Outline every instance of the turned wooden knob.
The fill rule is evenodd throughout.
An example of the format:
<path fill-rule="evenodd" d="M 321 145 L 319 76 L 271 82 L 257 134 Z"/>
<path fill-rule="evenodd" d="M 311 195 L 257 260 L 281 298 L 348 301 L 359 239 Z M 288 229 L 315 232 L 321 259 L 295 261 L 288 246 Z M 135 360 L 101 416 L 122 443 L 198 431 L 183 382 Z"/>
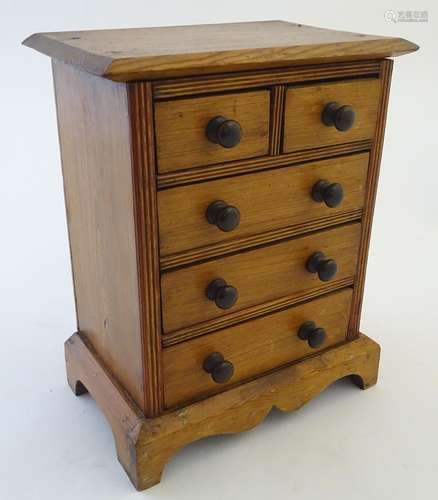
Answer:
<path fill-rule="evenodd" d="M 306 264 L 306 269 L 311 273 L 317 273 L 320 280 L 323 281 L 329 281 L 336 275 L 337 271 L 337 263 L 332 259 L 327 258 L 323 252 L 316 252 L 310 256 Z"/>
<path fill-rule="evenodd" d="M 225 148 L 232 148 L 239 144 L 241 137 L 241 128 L 238 122 L 221 116 L 217 116 L 211 119 L 206 128 L 206 135 L 208 140 Z"/>
<path fill-rule="evenodd" d="M 215 279 L 207 286 L 206 293 L 207 298 L 215 302 L 216 306 L 222 309 L 228 309 L 232 307 L 236 302 L 238 298 L 238 294 L 237 289 L 230 285 L 223 279 Z"/>
<path fill-rule="evenodd" d="M 306 340 L 311 348 L 317 348 L 321 346 L 324 342 L 326 338 L 326 333 L 324 329 L 316 326 L 316 324 L 312 321 L 307 321 L 301 325 L 298 331 L 298 337 L 302 340 Z"/>
<path fill-rule="evenodd" d="M 221 384 L 226 382 L 230 380 L 233 375 L 234 371 L 233 364 L 229 361 L 225 360 L 222 354 L 218 352 L 213 352 L 204 360 L 203 364 L 203 368 L 206 372 L 210 374 L 214 382 Z"/>
<path fill-rule="evenodd" d="M 344 195 L 342 185 L 338 183 L 331 183 L 326 180 L 320 180 L 316 183 L 315 183 L 312 189 L 312 199 L 317 202 L 324 202 L 328 207 L 333 208 L 337 206 L 342 202 Z"/>
<path fill-rule="evenodd" d="M 335 126 L 336 129 L 340 131 L 345 131 L 349 130 L 353 126 L 355 119 L 355 111 L 351 106 L 347 105 L 341 105 L 336 102 L 329 102 L 324 108 L 321 115 L 321 119 L 324 125 L 329 126 Z"/>
<path fill-rule="evenodd" d="M 221 231 L 228 232 L 233 230 L 239 225 L 240 221 L 240 213 L 239 209 L 233 206 L 229 205 L 225 202 L 221 200 L 217 200 L 209 205 L 206 212 L 206 217 L 209 223 L 218 227 Z"/>

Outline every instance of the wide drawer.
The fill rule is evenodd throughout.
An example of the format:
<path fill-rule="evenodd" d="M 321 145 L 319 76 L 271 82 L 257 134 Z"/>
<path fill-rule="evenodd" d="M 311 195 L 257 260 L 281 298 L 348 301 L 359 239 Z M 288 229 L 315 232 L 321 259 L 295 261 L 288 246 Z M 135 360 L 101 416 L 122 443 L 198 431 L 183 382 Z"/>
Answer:
<path fill-rule="evenodd" d="M 190 98 L 158 102 L 155 106 L 156 144 L 158 167 L 158 172 L 165 172 L 269 154 L 269 144 L 270 91 L 266 90 L 254 91 L 204 97 Z M 208 124 L 216 117 L 223 117 L 238 123 L 240 127 L 240 142 L 232 147 L 225 147 L 208 139 L 206 132 Z"/>
<path fill-rule="evenodd" d="M 309 272 L 306 267 L 307 260 L 317 252 L 321 252 L 328 258 L 336 261 L 338 269 L 333 281 L 354 276 L 355 272 L 361 227 L 358 222 L 346 225 L 229 256 L 169 272 L 162 273 L 161 281 L 163 332 L 169 332 L 227 315 L 246 308 L 287 296 L 298 296 L 324 284 L 319 278 L 318 274 Z M 214 300 L 207 298 L 206 289 L 215 279 L 222 279 L 230 286 L 237 290 L 238 298 L 233 307 L 226 309 L 221 309 Z"/>
<path fill-rule="evenodd" d="M 373 78 L 363 79 L 289 87 L 286 93 L 284 123 L 284 129 L 283 152 L 289 152 L 373 138 L 376 124 L 380 89 L 380 80 Z M 338 103 L 339 107 L 347 106 L 351 107 L 355 115 L 354 124 L 347 130 L 338 130 L 335 125 L 327 126 L 322 122 L 322 112 L 328 103 Z M 337 124 L 344 126 L 348 125 L 348 116 L 344 115 L 344 119 Z M 341 117 L 338 110 L 336 116 Z"/>
<path fill-rule="evenodd" d="M 361 209 L 363 205 L 369 155 L 365 153 L 289 167 L 166 190 L 158 193 L 160 248 L 161 255 L 165 256 L 195 248 L 252 236 L 261 233 L 312 222 L 316 220 Z M 235 207 L 240 215 L 240 222 L 233 230 L 227 231 L 220 230 L 220 225 L 211 224 L 207 219 L 207 207 L 219 200 L 224 201 L 228 206 Z M 329 188 L 325 192 L 329 195 L 331 185 L 340 184 L 343 195 L 342 201 L 336 207 L 326 195 L 326 202 L 312 199 L 312 189 L 320 180 L 327 180 Z"/>
<path fill-rule="evenodd" d="M 164 349 L 163 354 L 164 393 L 166 407 L 171 407 L 188 401 L 207 396 L 222 390 L 227 386 L 264 373 L 281 366 L 343 341 L 346 337 L 352 293 L 351 288 L 340 291 L 286 310 L 254 320 L 211 334 Z M 212 352 L 219 352 L 225 360 L 233 364 L 234 372 L 231 378 L 225 383 L 216 383 L 210 374 L 203 370 L 204 361 Z M 311 348 L 308 342 L 298 337 L 298 331 L 303 323 L 313 321 L 316 328 L 322 328 L 325 332 L 325 339 L 319 347 Z"/>

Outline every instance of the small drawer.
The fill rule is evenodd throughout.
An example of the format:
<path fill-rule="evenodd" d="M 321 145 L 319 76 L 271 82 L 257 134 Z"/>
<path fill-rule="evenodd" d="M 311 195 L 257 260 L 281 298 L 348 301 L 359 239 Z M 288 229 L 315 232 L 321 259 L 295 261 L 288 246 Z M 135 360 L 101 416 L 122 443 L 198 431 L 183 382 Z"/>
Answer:
<path fill-rule="evenodd" d="M 372 139 L 375 132 L 379 100 L 380 81 L 374 78 L 292 87 L 287 88 L 285 107 L 283 153 L 361 140 Z M 323 122 L 323 113 L 325 109 L 324 118 L 327 124 Z"/>
<path fill-rule="evenodd" d="M 352 289 L 345 289 L 301 305 L 173 346 L 164 349 L 163 354 L 164 395 L 166 408 L 174 406 L 219 392 L 230 385 L 261 374 L 341 342 L 346 338 L 352 293 Z M 207 372 L 204 368 L 204 363 L 207 358 L 211 362 L 206 365 Z M 212 353 L 220 354 L 209 358 Z"/>
<path fill-rule="evenodd" d="M 357 223 L 351 223 L 346 225 L 308 235 L 184 268 L 162 274 L 161 282 L 163 331 L 166 333 L 228 315 L 247 308 L 285 297 L 296 297 L 307 293 L 313 289 L 323 287 L 326 281 L 334 281 L 353 277 L 355 273 L 361 226 Z M 307 264 L 310 256 L 324 254 L 318 267 L 319 273 L 314 266 L 313 273 L 309 271 Z"/>
<path fill-rule="evenodd" d="M 248 92 L 164 101 L 155 104 L 156 142 L 158 169 L 161 173 L 264 155 L 268 154 L 269 144 L 270 90 L 262 90 Z M 207 128 L 209 133 L 207 138 Z"/>
<path fill-rule="evenodd" d="M 196 248 L 247 237 L 270 231 L 301 225 L 338 214 L 342 214 L 361 209 L 363 205 L 369 155 L 365 153 L 279 169 L 165 190 L 158 193 L 160 248 L 161 257 Z"/>

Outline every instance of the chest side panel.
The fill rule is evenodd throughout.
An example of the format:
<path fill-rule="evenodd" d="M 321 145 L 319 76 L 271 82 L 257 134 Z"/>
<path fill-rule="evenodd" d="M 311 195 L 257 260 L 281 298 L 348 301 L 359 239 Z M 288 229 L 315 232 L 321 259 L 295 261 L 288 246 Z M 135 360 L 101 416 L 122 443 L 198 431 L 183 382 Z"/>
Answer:
<path fill-rule="evenodd" d="M 125 84 L 117 84 L 79 71 L 71 66 L 54 62 L 54 74 L 60 143 L 61 149 L 64 183 L 78 322 L 78 328 L 89 340 L 106 365 L 123 385 L 140 407 L 144 408 L 142 357 L 137 265 L 131 166 L 130 135 L 127 92 Z"/>

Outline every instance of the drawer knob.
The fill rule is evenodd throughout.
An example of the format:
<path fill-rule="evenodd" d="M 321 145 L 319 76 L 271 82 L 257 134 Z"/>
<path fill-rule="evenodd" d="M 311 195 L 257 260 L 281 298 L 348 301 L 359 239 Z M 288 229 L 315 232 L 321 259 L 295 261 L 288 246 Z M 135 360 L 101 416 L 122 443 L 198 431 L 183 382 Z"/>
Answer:
<path fill-rule="evenodd" d="M 341 184 L 337 183 L 331 183 L 326 180 L 320 180 L 316 183 L 315 183 L 312 189 L 312 197 L 314 201 L 319 202 L 324 202 L 328 207 L 333 208 L 338 206 L 342 202 L 344 195 L 343 189 Z"/>
<path fill-rule="evenodd" d="M 329 281 L 336 275 L 337 271 L 337 263 L 332 259 L 327 258 L 323 252 L 316 252 L 308 258 L 306 265 L 306 269 L 311 273 L 317 273 L 320 280 L 323 281 Z"/>
<path fill-rule="evenodd" d="M 230 380 L 233 375 L 234 371 L 233 364 L 229 361 L 225 360 L 222 354 L 218 352 L 213 352 L 204 360 L 203 364 L 203 368 L 206 372 L 210 374 L 214 382 L 221 384 L 226 382 Z"/>
<path fill-rule="evenodd" d="M 298 331 L 298 337 L 302 340 L 306 340 L 311 348 L 317 348 L 321 346 L 324 342 L 326 338 L 326 333 L 324 329 L 316 326 L 316 324 L 312 321 L 307 321 L 301 325 Z"/>
<path fill-rule="evenodd" d="M 237 289 L 232 286 L 227 284 L 225 280 L 221 279 L 214 279 L 208 286 L 206 290 L 206 295 L 208 299 L 214 301 L 217 307 L 221 309 L 228 309 L 234 306 L 238 298 L 238 294 Z"/>
<path fill-rule="evenodd" d="M 329 102 L 324 108 L 322 112 L 321 118 L 324 125 L 329 126 L 335 126 L 336 129 L 340 131 L 345 131 L 349 130 L 353 126 L 355 119 L 355 111 L 351 106 L 347 105 L 341 105 L 336 102 Z"/>
<path fill-rule="evenodd" d="M 229 205 L 221 199 L 210 204 L 207 209 L 206 213 L 206 217 L 209 223 L 218 227 L 221 231 L 228 232 L 233 230 L 239 225 L 240 221 L 240 213 L 239 209 L 233 206 Z"/>
<path fill-rule="evenodd" d="M 208 140 L 225 148 L 232 148 L 239 144 L 241 137 L 241 128 L 238 122 L 221 116 L 217 116 L 209 121 L 206 129 L 206 133 Z"/>

